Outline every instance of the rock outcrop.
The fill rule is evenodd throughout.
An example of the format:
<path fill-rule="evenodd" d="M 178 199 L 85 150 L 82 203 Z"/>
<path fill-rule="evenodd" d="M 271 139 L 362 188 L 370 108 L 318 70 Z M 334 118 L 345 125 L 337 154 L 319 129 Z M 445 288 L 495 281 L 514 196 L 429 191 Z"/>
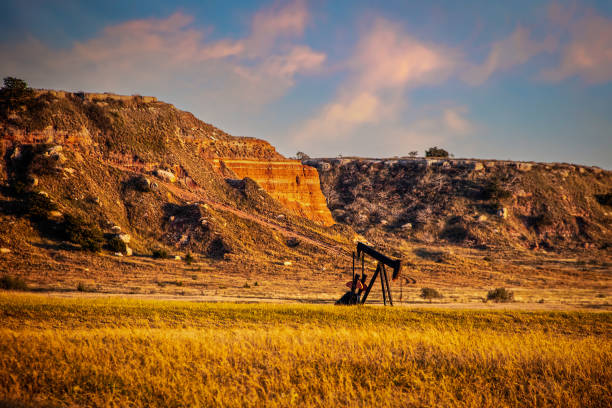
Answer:
<path fill-rule="evenodd" d="M 611 214 L 609 202 L 604 198 L 612 192 L 612 172 L 598 168 L 557 163 L 529 163 L 525 162 L 422 158 L 406 159 L 374 159 L 345 158 L 341 159 L 311 159 L 303 162 L 318 169 L 323 192 L 335 221 L 349 225 L 372 240 L 381 234 L 429 242 L 444 241 L 484 247 L 501 245 L 522 248 L 609 248 L 612 241 Z"/>
<path fill-rule="evenodd" d="M 219 169 L 225 168 L 230 170 L 239 178 L 247 177 L 253 180 L 264 189 L 267 193 L 278 201 L 285 207 L 299 215 L 325 225 L 332 225 L 334 221 L 321 190 L 319 177 L 315 168 L 303 164 L 295 160 L 280 160 L 274 161 L 262 160 L 225 159 L 214 159 L 215 166 Z"/>

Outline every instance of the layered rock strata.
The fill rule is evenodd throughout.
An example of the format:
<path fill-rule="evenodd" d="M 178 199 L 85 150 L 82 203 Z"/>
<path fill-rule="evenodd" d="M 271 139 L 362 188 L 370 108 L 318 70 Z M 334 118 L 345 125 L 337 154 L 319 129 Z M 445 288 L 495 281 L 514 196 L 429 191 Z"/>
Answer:
<path fill-rule="evenodd" d="M 251 178 L 267 192 L 284 206 L 299 215 L 325 225 L 332 225 L 334 222 L 320 187 L 320 182 L 317 170 L 310 166 L 304 165 L 294 160 L 285 160 L 269 161 L 261 160 L 221 159 L 217 158 L 212 161 L 219 170 L 229 169 L 239 178 Z"/>

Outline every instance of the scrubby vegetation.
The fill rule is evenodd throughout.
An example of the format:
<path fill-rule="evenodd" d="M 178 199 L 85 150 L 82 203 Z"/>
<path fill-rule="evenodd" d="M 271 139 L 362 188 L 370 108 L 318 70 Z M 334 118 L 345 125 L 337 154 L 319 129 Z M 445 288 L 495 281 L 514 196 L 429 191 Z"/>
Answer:
<path fill-rule="evenodd" d="M 152 250 L 152 254 L 153 258 L 158 259 L 167 259 L 169 255 L 168 256 L 168 252 L 165 249 L 161 248 L 157 248 Z"/>
<path fill-rule="evenodd" d="M 558 313 L 443 311 L 371 308 L 336 308 L 332 306 L 206 304 L 178 302 L 148 302 L 120 299 L 56 299 L 44 297 L 0 295 L 0 313 L 3 323 L 0 333 L 0 401 L 6 405 L 102 406 L 302 406 L 387 406 L 391 407 L 480 406 L 548 406 L 606 407 L 612 402 L 612 343 L 608 334 L 612 328 L 610 313 Z"/>
<path fill-rule="evenodd" d="M 443 298 L 443 295 L 437 290 L 433 288 L 430 288 L 426 287 L 421 289 L 420 297 L 426 300 L 438 299 Z"/>
<path fill-rule="evenodd" d="M 487 292 L 487 299 L 496 302 L 512 302 L 514 299 L 514 293 L 511 291 L 504 288 L 497 288 L 493 290 Z"/>
<path fill-rule="evenodd" d="M 21 278 L 8 275 L 4 275 L 0 277 L 0 289 L 9 290 L 13 290 L 24 291 L 28 289 L 27 283 Z"/>
<path fill-rule="evenodd" d="M 82 217 L 69 214 L 65 214 L 63 223 L 61 225 L 61 230 L 66 240 L 81 246 L 81 248 L 90 251 L 99 251 L 102 247 L 104 240 L 103 235 L 99 227 L 94 224 L 83 219 Z"/>

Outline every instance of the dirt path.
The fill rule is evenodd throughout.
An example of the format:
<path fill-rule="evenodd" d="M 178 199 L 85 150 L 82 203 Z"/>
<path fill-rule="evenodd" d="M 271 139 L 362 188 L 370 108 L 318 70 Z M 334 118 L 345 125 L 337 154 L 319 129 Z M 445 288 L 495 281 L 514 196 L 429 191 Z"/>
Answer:
<path fill-rule="evenodd" d="M 274 230 L 287 237 L 298 239 L 313 245 L 335 253 L 342 256 L 349 256 L 344 250 L 321 241 L 319 241 L 275 223 L 267 219 L 215 201 L 209 198 L 204 190 L 196 185 L 195 191 L 182 189 L 171 183 L 165 182 L 161 180 L 156 180 L 157 183 L 165 187 L 179 198 L 189 201 L 202 202 L 218 210 L 229 212 L 241 218 L 249 220 Z M 105 164 L 123 171 L 134 173 L 141 175 L 146 175 L 141 168 L 125 166 L 114 162 L 104 161 Z"/>

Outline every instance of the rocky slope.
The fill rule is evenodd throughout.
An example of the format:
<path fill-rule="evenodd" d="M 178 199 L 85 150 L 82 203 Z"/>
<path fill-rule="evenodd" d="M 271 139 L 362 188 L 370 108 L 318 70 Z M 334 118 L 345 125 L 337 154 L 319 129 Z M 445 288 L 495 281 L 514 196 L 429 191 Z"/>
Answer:
<path fill-rule="evenodd" d="M 382 241 L 387 237 L 425 242 L 445 242 L 482 247 L 495 247 L 500 246 L 536 249 L 584 249 L 594 248 L 609 250 L 612 246 L 612 172 L 593 167 L 560 164 L 448 159 L 423 159 L 383 160 L 353 159 L 318 159 L 303 162 L 317 168 L 320 175 L 322 187 L 335 220 L 351 226 L 371 239 Z"/>
<path fill-rule="evenodd" d="M 267 142 L 251 138 L 234 137 L 175 108 L 152 97 L 37 91 L 19 97 L 2 99 L 0 113 L 0 180 L 2 184 L 0 214 L 6 222 L 23 227 L 14 234 L 0 230 L 0 247 L 15 248 L 41 239 L 45 242 L 70 242 L 78 247 L 106 248 L 110 251 L 127 252 L 116 238 L 123 239 L 131 251 L 146 254 L 165 247 L 168 251 L 193 252 L 215 259 L 241 254 L 272 260 L 275 254 L 287 253 L 289 243 L 298 253 L 309 254 L 317 247 L 331 248 L 349 241 L 334 230 L 325 228 L 333 222 L 321 195 L 317 171 L 294 161 L 288 161 Z M 219 159 L 229 165 L 221 170 Z M 250 179 L 242 179 L 251 176 L 258 179 L 259 185 Z M 251 165 L 239 166 L 240 160 Z"/>

